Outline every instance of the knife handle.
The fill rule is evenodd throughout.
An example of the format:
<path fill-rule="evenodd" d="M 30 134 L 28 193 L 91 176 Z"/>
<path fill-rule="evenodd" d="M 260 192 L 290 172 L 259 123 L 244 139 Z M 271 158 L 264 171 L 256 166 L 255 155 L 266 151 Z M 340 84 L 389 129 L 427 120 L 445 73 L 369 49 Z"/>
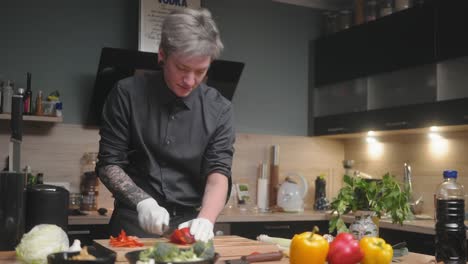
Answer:
<path fill-rule="evenodd" d="M 241 260 L 247 261 L 249 263 L 257 262 L 272 261 L 281 260 L 283 256 L 283 252 L 281 251 L 275 251 L 277 252 L 273 252 L 254 254 L 250 255 L 241 257 Z"/>

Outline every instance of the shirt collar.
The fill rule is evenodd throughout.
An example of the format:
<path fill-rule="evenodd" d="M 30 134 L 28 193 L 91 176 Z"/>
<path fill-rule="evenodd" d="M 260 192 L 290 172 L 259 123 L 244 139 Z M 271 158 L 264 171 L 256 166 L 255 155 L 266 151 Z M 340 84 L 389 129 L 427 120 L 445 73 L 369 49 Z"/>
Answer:
<path fill-rule="evenodd" d="M 164 74 L 160 74 L 157 80 L 158 97 L 161 103 L 164 105 L 178 104 L 180 103 L 184 105 L 188 110 L 192 109 L 195 102 L 197 95 L 195 94 L 198 94 L 202 84 L 201 84 L 192 91 L 188 96 L 184 97 L 177 97 L 168 86 L 165 81 L 163 75 Z"/>

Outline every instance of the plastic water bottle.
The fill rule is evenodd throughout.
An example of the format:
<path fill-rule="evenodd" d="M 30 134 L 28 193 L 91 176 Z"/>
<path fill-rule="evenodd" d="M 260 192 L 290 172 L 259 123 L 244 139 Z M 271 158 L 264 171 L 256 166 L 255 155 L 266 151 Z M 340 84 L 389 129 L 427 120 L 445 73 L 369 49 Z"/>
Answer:
<path fill-rule="evenodd" d="M 446 264 L 466 264 L 467 259 L 466 252 L 466 231 L 464 223 L 464 189 L 462 185 L 457 182 L 457 171 L 451 170 L 447 170 L 443 172 L 444 181 L 438 186 L 436 193 L 436 225 L 435 248 L 435 255 L 437 262 L 442 262 Z"/>

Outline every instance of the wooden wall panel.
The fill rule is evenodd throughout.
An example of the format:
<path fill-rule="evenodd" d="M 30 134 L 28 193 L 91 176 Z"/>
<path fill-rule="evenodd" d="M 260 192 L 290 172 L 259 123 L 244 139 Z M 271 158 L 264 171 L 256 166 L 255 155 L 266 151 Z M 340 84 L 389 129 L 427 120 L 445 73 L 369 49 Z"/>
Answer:
<path fill-rule="evenodd" d="M 249 134 L 238 134 L 235 146 L 236 150 L 233 166 L 233 182 L 250 182 L 254 202 L 256 198 L 256 182 L 258 165 L 263 161 L 268 162 L 271 145 L 276 144 L 280 145 L 280 183 L 288 172 L 296 172 L 305 175 L 309 183 L 309 192 L 306 199 L 306 206 L 312 208 L 315 189 L 313 184 L 316 176 L 323 172 L 327 178 L 327 196 L 331 197 L 340 186 L 340 181 L 335 178 L 341 179 L 342 172 L 341 161 L 344 156 L 344 144 L 336 140 L 319 138 Z M 25 129 L 22 147 L 22 167 L 30 165 L 34 172 L 44 172 L 46 182 L 70 182 L 72 192 L 78 191 L 80 179 L 80 160 L 85 152 L 97 152 L 99 137 L 97 129 L 88 129 L 79 125 L 61 124 L 25 123 Z M 0 121 L 0 167 L 3 168 L 8 154 L 9 130 L 8 121 Z M 101 184 L 99 199 L 99 206 L 111 208 L 113 200 L 110 193 Z"/>

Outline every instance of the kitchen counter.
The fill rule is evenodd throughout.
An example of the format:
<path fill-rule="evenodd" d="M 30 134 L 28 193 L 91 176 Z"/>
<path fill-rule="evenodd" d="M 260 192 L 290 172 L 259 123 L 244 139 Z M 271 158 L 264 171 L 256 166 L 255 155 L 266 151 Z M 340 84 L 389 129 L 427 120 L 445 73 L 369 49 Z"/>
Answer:
<path fill-rule="evenodd" d="M 256 251 L 262 253 L 271 252 L 271 246 L 265 245 L 265 247 L 261 247 L 261 242 L 233 236 L 221 236 L 219 237 L 215 237 L 215 248 L 221 253 L 221 260 L 239 258 L 247 252 L 252 252 Z M 398 259 L 400 264 L 424 264 L 435 263 L 434 256 L 412 253 Z M 0 263 L 5 264 L 18 264 L 20 263 L 16 258 L 14 251 L 5 251 L 0 253 Z M 285 257 L 281 261 L 261 262 L 265 264 L 285 264 L 289 263 L 289 259 Z M 223 263 L 222 261 L 218 261 L 217 264 Z M 121 264 L 126 262 L 117 262 Z M 238 241 L 244 241 L 241 243 Z"/>
<path fill-rule="evenodd" d="M 89 211 L 87 215 L 68 216 L 68 224 L 71 225 L 91 225 L 108 224 L 110 220 L 112 213 L 113 209 L 108 209 L 108 211 L 105 215 L 101 215 L 96 211 Z"/>

